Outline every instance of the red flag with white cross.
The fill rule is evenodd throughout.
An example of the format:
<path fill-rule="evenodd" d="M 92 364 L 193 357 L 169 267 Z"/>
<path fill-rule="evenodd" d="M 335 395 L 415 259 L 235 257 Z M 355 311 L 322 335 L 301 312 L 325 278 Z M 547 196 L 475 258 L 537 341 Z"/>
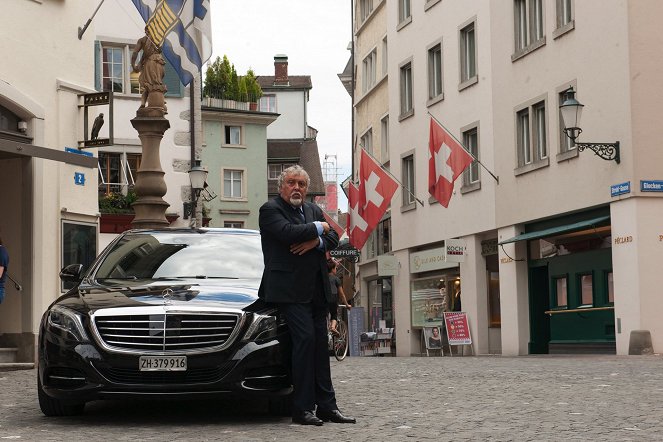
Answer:
<path fill-rule="evenodd" d="M 369 233 L 375 228 L 388 208 L 392 198 L 398 188 L 398 184 L 363 148 L 361 152 L 359 176 L 359 195 L 364 217 L 369 225 Z"/>
<path fill-rule="evenodd" d="M 353 183 L 349 183 L 349 193 L 348 198 L 349 206 L 347 224 L 347 230 L 350 244 L 358 250 L 361 250 L 367 239 L 372 229 L 369 230 L 367 221 L 363 217 L 360 199 L 359 195 L 360 191 Z"/>
<path fill-rule="evenodd" d="M 323 210 L 322 209 L 324 219 L 330 226 L 330 227 L 334 229 L 340 238 L 343 234 L 344 230 L 328 213 Z"/>
<path fill-rule="evenodd" d="M 430 123 L 429 154 L 429 193 L 446 208 L 448 205 L 453 191 L 454 183 L 458 176 L 471 164 L 474 159 L 447 131 L 431 118 Z"/>

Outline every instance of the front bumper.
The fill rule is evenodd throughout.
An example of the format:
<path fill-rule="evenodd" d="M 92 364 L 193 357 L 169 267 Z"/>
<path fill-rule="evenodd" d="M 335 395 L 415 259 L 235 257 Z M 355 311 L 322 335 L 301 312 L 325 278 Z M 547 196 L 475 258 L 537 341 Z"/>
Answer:
<path fill-rule="evenodd" d="M 139 355 L 107 353 L 91 343 L 73 343 L 42 329 L 39 346 L 39 376 L 43 391 L 50 396 L 64 401 L 85 402 L 100 399 L 141 398 L 170 398 L 179 399 L 233 394 L 244 396 L 275 396 L 289 394 L 292 390 L 289 366 L 290 343 L 287 332 L 262 343 L 250 342 L 246 343 L 236 342 L 227 349 L 210 353 L 187 355 L 187 371 L 160 372 L 139 370 Z"/>

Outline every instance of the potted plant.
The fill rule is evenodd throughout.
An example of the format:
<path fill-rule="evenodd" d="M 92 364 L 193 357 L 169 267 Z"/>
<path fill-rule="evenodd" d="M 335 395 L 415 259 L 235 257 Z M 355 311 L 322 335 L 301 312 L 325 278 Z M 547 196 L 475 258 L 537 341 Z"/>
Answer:
<path fill-rule="evenodd" d="M 245 81 L 250 104 L 250 110 L 257 110 L 258 106 L 258 100 L 263 96 L 263 92 L 257 80 L 257 78 L 253 70 L 250 67 L 247 71 L 245 78 L 244 76 Z"/>
<path fill-rule="evenodd" d="M 121 233 L 127 230 L 131 229 L 131 224 L 135 215 L 132 205 L 137 199 L 137 195 L 132 187 L 125 194 L 118 192 L 111 192 L 99 197 L 100 227 L 100 233 Z M 166 218 L 170 224 L 180 216 L 178 214 L 166 214 Z"/>

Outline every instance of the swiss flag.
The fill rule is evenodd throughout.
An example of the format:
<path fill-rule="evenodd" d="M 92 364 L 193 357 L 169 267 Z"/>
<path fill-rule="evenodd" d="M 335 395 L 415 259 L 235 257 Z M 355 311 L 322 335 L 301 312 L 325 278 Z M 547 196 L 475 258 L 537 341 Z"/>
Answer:
<path fill-rule="evenodd" d="M 349 183 L 349 206 L 347 222 L 347 232 L 349 237 L 349 241 L 352 246 L 359 250 L 363 247 L 372 229 L 369 230 L 369 227 L 367 222 L 363 216 L 363 211 L 360 200 L 360 191 L 353 183 Z"/>
<path fill-rule="evenodd" d="M 433 196 L 446 208 L 448 205 L 453 192 L 454 182 L 461 173 L 473 162 L 473 158 L 447 131 L 431 118 L 430 123 L 429 154 L 429 193 Z"/>
<path fill-rule="evenodd" d="M 369 233 L 375 228 L 388 208 L 395 191 L 399 188 L 397 182 L 386 172 L 382 168 L 363 148 L 361 152 L 359 176 L 359 197 L 364 216 L 369 226 Z"/>
<path fill-rule="evenodd" d="M 323 210 L 322 212 L 326 222 L 330 225 L 330 227 L 334 229 L 340 238 L 343 234 L 344 230 L 328 213 Z"/>

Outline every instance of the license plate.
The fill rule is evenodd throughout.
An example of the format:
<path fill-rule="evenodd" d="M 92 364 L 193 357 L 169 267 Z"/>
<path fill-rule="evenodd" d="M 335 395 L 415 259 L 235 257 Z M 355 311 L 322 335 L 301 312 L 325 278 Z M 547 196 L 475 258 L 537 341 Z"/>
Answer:
<path fill-rule="evenodd" d="M 187 356 L 141 356 L 139 359 L 139 367 L 140 371 L 187 371 Z"/>

